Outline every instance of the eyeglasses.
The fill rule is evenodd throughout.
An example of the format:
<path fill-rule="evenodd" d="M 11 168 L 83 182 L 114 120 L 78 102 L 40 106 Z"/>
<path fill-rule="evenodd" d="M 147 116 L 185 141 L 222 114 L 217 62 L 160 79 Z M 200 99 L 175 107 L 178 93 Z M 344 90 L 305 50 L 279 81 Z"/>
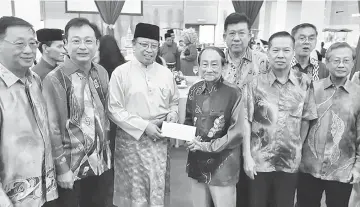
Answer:
<path fill-rule="evenodd" d="M 83 42 L 85 46 L 92 46 L 95 42 L 95 40 L 93 39 L 84 39 L 86 40 L 78 39 L 73 39 L 72 38 L 71 43 L 76 46 L 80 46 Z"/>
<path fill-rule="evenodd" d="M 158 44 L 141 42 L 137 42 L 142 48 L 147 49 L 148 47 L 152 49 L 154 51 L 156 51 L 158 48 Z"/>
<path fill-rule="evenodd" d="M 247 33 L 242 31 L 240 32 L 239 32 L 232 31 L 227 34 L 232 38 L 233 38 L 237 35 L 236 34 L 238 34 L 238 36 L 242 38 L 247 36 L 249 34 Z"/>
<path fill-rule="evenodd" d="M 21 50 L 25 49 L 28 44 L 29 46 L 32 50 L 33 50 L 38 48 L 40 43 L 36 40 L 31 40 L 28 42 L 23 41 L 19 40 L 19 41 L 12 42 L 5 39 L 2 39 L 5 41 L 13 45 L 19 49 Z"/>
<path fill-rule="evenodd" d="M 344 65 L 349 65 L 352 61 L 348 59 L 344 60 L 341 60 L 337 59 L 335 60 L 331 60 L 331 63 L 338 66 L 340 63 L 341 65 L 341 61 Z"/>
<path fill-rule="evenodd" d="M 317 37 L 310 36 L 312 37 L 308 37 L 302 36 L 297 39 L 302 43 L 306 42 L 307 39 L 309 41 L 307 42 L 311 42 L 317 39 L 315 38 Z"/>

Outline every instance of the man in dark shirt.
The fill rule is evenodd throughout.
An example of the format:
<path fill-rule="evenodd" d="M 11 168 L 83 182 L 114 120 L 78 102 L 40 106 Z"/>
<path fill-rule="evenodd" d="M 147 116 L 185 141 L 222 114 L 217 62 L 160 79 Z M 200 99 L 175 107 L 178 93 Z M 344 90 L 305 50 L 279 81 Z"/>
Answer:
<path fill-rule="evenodd" d="M 291 67 L 300 71 L 307 74 L 311 80 L 317 80 L 322 79 L 328 77 L 329 73 L 326 68 L 325 64 L 318 60 L 310 57 L 311 52 L 314 50 L 317 43 L 317 37 L 318 35 L 317 28 L 313 25 L 309 23 L 303 23 L 296 26 L 292 29 L 292 35 L 295 39 L 295 55 L 291 63 Z"/>
<path fill-rule="evenodd" d="M 171 35 L 172 34 L 166 33 L 165 36 L 165 41 L 161 48 L 159 52 L 161 57 L 165 60 L 169 69 L 174 70 L 176 69 L 179 61 L 179 53 L 177 45 L 173 42 Z"/>
<path fill-rule="evenodd" d="M 31 69 L 40 76 L 42 81 L 48 73 L 57 67 L 57 64 L 64 61 L 64 56 L 66 53 L 64 46 L 64 42 L 63 40 L 62 33 L 63 33 L 61 29 L 41 29 L 36 32 L 38 41 L 40 42 L 38 49 L 42 53 L 42 57 L 38 64 L 37 64 Z"/>

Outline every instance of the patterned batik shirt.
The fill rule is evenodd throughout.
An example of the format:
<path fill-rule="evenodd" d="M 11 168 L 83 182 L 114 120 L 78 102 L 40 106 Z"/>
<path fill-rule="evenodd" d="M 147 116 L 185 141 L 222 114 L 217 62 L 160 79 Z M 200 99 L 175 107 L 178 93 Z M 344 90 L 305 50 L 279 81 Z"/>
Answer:
<path fill-rule="evenodd" d="M 53 200 L 58 197 L 54 166 L 50 141 L 48 119 L 46 104 L 42 94 L 41 80 L 35 73 L 28 70 L 24 78 L 19 78 L 1 64 L 0 65 L 0 207 L 41 207 L 45 202 Z"/>
<path fill-rule="evenodd" d="M 318 60 L 310 57 L 309 64 L 304 68 L 299 64 L 295 56 L 294 56 L 291 62 L 291 67 L 294 69 L 299 71 L 300 72 L 307 74 L 310 79 L 314 81 L 318 80 L 323 79 L 329 76 L 329 74 L 328 69 L 327 69 L 325 64 Z"/>
<path fill-rule="evenodd" d="M 317 118 L 316 108 L 313 93 L 312 85 L 310 79 L 304 74 L 290 69 L 289 78 L 285 84 L 281 84 L 277 79 L 272 70 L 265 74 L 261 74 L 248 84 L 244 100 L 245 104 L 246 116 L 251 125 L 251 154 L 256 164 L 256 171 L 263 172 L 281 171 L 291 173 L 297 172 L 301 158 L 301 153 L 303 141 L 300 136 L 301 126 L 301 121 L 306 120 L 312 120 Z"/>
<path fill-rule="evenodd" d="M 311 122 L 309 133 L 303 147 L 302 164 L 301 162 L 300 171 L 307 173 L 323 180 L 332 180 L 346 183 L 351 181 L 351 170 L 359 172 L 360 164 L 360 156 L 359 158 L 360 144 L 360 89 L 358 85 L 347 80 L 345 84 L 337 88 L 329 78 L 314 82 L 315 99 L 317 106 L 318 119 Z"/>
<path fill-rule="evenodd" d="M 251 48 L 247 47 L 245 52 L 239 65 L 237 65 L 232 61 L 228 50 L 226 54 L 227 64 L 222 74 L 225 80 L 228 82 L 237 85 L 242 91 L 245 86 L 248 83 L 256 76 L 261 73 L 267 73 L 267 63 L 268 63 L 266 54 L 256 51 L 252 50 Z"/>
<path fill-rule="evenodd" d="M 238 181 L 240 166 L 240 146 L 242 139 L 241 134 L 244 122 L 244 112 L 241 100 L 240 90 L 234 85 L 229 84 L 221 78 L 209 90 L 206 86 L 206 82 L 202 81 L 195 84 L 190 88 L 187 101 L 185 124 L 187 125 L 196 126 L 196 135 L 201 142 L 203 147 L 201 151 L 189 152 L 188 156 L 187 167 L 188 176 L 200 182 L 218 186 L 235 185 Z"/>
<path fill-rule="evenodd" d="M 109 128 L 109 121 L 105 113 L 105 101 L 108 88 L 108 74 L 104 68 L 97 64 L 93 64 L 91 69 L 86 73 L 79 69 L 70 59 L 66 58 L 64 64 L 59 66 L 47 75 L 43 81 L 44 87 L 44 95 L 48 107 L 52 142 L 57 174 L 65 174 L 70 168 L 75 176 L 75 180 L 81 179 L 88 176 L 99 175 L 110 168 L 110 155 L 109 142 L 107 136 Z"/>

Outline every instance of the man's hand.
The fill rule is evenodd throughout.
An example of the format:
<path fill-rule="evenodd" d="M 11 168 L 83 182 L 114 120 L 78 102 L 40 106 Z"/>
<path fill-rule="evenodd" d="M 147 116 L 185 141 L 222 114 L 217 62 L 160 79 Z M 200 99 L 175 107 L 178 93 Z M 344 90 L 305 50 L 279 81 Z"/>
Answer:
<path fill-rule="evenodd" d="M 175 112 L 171 112 L 167 114 L 166 121 L 169 122 L 176 123 L 178 120 L 178 114 Z"/>
<path fill-rule="evenodd" d="M 358 170 L 354 169 L 351 170 L 351 175 L 350 182 L 351 184 L 355 184 L 360 182 L 360 172 L 359 174 Z"/>
<path fill-rule="evenodd" d="M 156 140 L 163 138 L 165 137 L 162 135 L 161 136 L 161 131 L 159 127 L 151 122 L 150 121 L 146 129 L 145 130 L 146 135 L 154 141 L 158 141 Z"/>
<path fill-rule="evenodd" d="M 193 139 L 193 140 L 186 143 L 187 145 L 188 150 L 192 151 L 193 152 L 198 151 L 196 150 L 201 151 L 208 152 L 207 148 L 207 144 L 210 144 L 206 142 L 201 142 L 200 140 L 200 136 L 197 136 L 197 137 Z"/>
<path fill-rule="evenodd" d="M 66 189 L 71 189 L 73 188 L 74 180 L 74 176 L 72 171 L 70 169 L 67 173 L 60 175 L 57 176 L 57 181 L 60 187 Z"/>
<path fill-rule="evenodd" d="M 256 165 L 252 157 L 250 156 L 245 156 L 244 159 L 244 170 L 248 177 L 252 179 L 253 181 L 254 179 L 254 175 L 257 175 L 257 173 L 255 169 Z"/>

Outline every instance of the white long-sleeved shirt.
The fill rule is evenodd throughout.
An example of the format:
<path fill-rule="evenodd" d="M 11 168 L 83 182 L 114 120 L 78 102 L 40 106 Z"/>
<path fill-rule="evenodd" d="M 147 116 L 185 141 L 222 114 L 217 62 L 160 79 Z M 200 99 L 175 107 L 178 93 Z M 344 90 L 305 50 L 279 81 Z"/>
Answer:
<path fill-rule="evenodd" d="M 178 113 L 178 105 L 179 93 L 171 71 L 165 67 L 155 62 L 147 67 L 142 64 L 138 60 L 134 59 L 116 68 L 113 72 L 109 83 L 108 110 L 109 117 L 114 123 L 136 139 L 139 139 L 144 132 L 150 120 L 159 119 L 164 118 L 168 113 L 173 112 Z"/>

